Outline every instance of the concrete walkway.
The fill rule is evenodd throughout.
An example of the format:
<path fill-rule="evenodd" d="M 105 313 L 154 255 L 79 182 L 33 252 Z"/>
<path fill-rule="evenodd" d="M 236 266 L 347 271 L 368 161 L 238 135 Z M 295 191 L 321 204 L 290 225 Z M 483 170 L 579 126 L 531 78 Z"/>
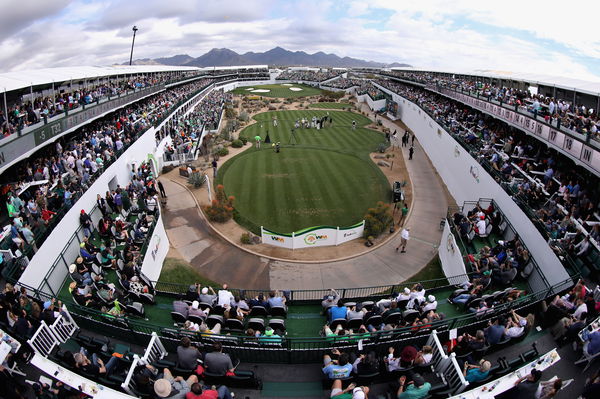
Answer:
<path fill-rule="evenodd" d="M 416 139 L 413 160 L 408 161 L 408 147 L 403 148 L 413 194 L 413 205 L 405 225 L 410 228 L 411 238 L 407 246 L 407 252 L 402 254 L 395 251 L 399 239 L 393 240 L 366 254 L 349 260 L 316 264 L 277 261 L 253 255 L 229 243 L 213 232 L 201 215 L 190 192 L 180 185 L 163 176 L 162 180 L 169 197 L 163 216 L 171 246 L 186 260 L 203 275 L 218 282 L 227 282 L 233 287 L 253 289 L 312 289 L 377 286 L 400 282 L 410 278 L 429 262 L 435 254 L 441 237 L 440 222 L 445 216 L 448 205 L 447 196 L 439 177 Z M 404 132 L 399 126 L 387 120 L 383 120 L 384 125 L 393 131 Z"/>

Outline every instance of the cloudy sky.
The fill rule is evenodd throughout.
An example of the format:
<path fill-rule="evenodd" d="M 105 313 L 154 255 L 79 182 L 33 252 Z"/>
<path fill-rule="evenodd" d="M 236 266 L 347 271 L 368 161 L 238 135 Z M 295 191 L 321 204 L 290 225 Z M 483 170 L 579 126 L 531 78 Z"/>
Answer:
<path fill-rule="evenodd" d="M 345 1 L 340 0 L 89 0 L 0 0 L 0 72 L 58 66 L 106 65 L 128 61 L 131 42 L 131 26 L 138 25 L 134 58 L 151 58 L 181 54 L 198 56 L 213 48 L 226 47 L 238 52 L 263 51 L 278 46 L 291 50 L 320 51 L 384 62 L 406 62 L 416 67 L 455 70 L 490 70 L 540 73 L 600 81 L 600 34 L 597 29 L 600 2 L 587 0 L 571 5 L 553 0 L 537 1 L 425 0 L 420 1 L 394 0 Z"/>

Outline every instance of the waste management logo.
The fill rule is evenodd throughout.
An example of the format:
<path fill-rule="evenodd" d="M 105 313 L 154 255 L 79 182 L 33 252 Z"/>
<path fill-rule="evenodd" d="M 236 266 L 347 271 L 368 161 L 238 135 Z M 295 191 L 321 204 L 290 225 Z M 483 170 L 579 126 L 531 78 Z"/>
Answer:
<path fill-rule="evenodd" d="M 317 243 L 318 241 L 327 240 L 328 236 L 326 235 L 318 235 L 315 233 L 309 233 L 311 234 L 307 234 L 304 238 L 304 242 L 308 245 L 313 245 Z"/>
<path fill-rule="evenodd" d="M 274 241 L 280 242 L 283 243 L 286 241 L 281 237 L 271 235 L 271 239 Z"/>

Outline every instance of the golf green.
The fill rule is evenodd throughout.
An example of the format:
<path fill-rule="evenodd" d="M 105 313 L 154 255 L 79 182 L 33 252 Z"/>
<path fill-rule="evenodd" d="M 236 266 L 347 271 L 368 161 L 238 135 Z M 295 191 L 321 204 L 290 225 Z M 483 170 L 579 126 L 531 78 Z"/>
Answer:
<path fill-rule="evenodd" d="M 317 102 L 319 103 L 310 104 L 311 109 L 312 108 L 333 109 L 350 109 L 353 105 L 349 103 L 327 102 Z"/>
<path fill-rule="evenodd" d="M 235 196 L 235 207 L 239 215 L 238 222 L 257 233 L 261 226 L 282 233 L 288 233 L 312 226 L 324 225 L 345 227 L 360 222 L 368 209 L 380 201 L 389 201 L 390 188 L 386 178 L 377 165 L 370 160 L 369 153 L 375 151 L 386 139 L 381 133 L 361 127 L 370 122 L 367 117 L 349 112 L 333 111 L 302 110 L 269 112 L 256 115 L 257 123 L 249 126 L 240 133 L 254 144 L 254 137 L 258 135 L 262 138 L 261 148 L 248 149 L 225 163 L 220 170 L 217 182 L 223 184 L 227 194 Z M 296 129 L 292 139 L 291 132 L 296 120 L 304 118 L 321 117 L 328 113 L 334 123 L 319 130 L 314 128 Z M 272 143 L 281 142 L 281 151 L 277 153 Z M 268 131 L 271 144 L 263 143 Z M 275 128 L 272 121 L 276 115 L 278 124 Z M 357 129 L 352 129 L 352 120 L 356 121 Z"/>
<path fill-rule="evenodd" d="M 317 88 L 306 85 L 296 84 L 271 84 L 267 85 L 262 85 L 247 87 L 239 87 L 231 92 L 237 94 L 256 96 L 279 98 L 294 98 L 318 95 L 321 94 L 321 90 Z"/>

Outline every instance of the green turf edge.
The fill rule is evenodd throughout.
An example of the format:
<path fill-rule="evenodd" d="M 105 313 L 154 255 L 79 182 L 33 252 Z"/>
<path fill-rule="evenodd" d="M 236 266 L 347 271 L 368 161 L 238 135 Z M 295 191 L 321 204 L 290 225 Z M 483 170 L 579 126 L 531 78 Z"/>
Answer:
<path fill-rule="evenodd" d="M 204 286 L 218 287 L 219 284 L 205 277 L 193 268 L 190 263 L 178 258 L 167 257 L 164 262 L 158 281 L 172 283 L 196 282 Z"/>

